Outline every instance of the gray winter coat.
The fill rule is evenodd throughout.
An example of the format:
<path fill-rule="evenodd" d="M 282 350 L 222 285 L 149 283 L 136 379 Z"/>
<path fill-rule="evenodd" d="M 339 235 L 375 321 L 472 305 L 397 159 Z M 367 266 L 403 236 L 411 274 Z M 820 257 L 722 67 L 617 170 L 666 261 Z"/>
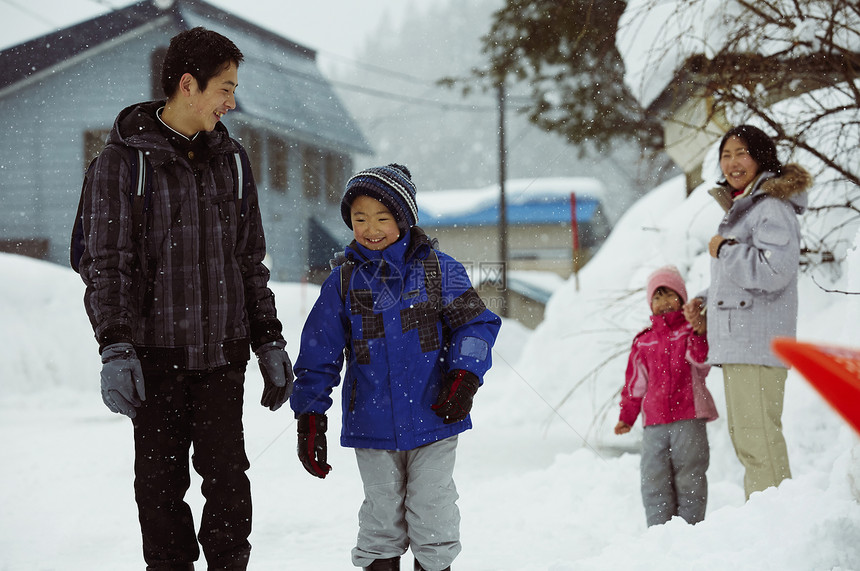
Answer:
<path fill-rule="evenodd" d="M 183 370 L 200 370 L 248 361 L 250 348 L 281 337 L 272 291 L 267 286 L 269 272 L 262 263 L 266 249 L 256 191 L 248 193 L 245 214 L 240 216 L 240 205 L 235 198 L 236 166 L 232 155 L 241 149 L 220 122 L 212 132 L 200 132 L 189 148 L 180 153 L 154 113 L 164 102 L 152 102 L 131 106 L 120 113 L 84 193 L 83 212 L 85 247 L 79 271 L 87 287 L 84 302 L 100 346 L 118 342 L 132 342 L 142 359 Z M 153 168 L 152 195 L 143 244 L 132 243 L 131 201 L 126 193 L 134 176 L 129 162 L 130 152 L 122 146 L 142 149 Z"/>
<path fill-rule="evenodd" d="M 720 248 L 719 257 L 711 259 L 711 284 L 708 291 L 700 297 L 706 298 L 709 351 L 709 364 L 749 364 L 786 367 L 771 351 L 771 340 L 777 336 L 794 337 L 796 333 L 798 298 L 798 274 L 800 247 L 800 232 L 798 216 L 805 211 L 807 204 L 806 190 L 812 185 L 812 176 L 798 164 L 785 165 L 782 177 L 769 172 L 763 173 L 750 194 L 732 202 L 727 188 L 715 188 L 710 192 L 727 211 L 718 228 L 718 234 L 730 240 Z"/>

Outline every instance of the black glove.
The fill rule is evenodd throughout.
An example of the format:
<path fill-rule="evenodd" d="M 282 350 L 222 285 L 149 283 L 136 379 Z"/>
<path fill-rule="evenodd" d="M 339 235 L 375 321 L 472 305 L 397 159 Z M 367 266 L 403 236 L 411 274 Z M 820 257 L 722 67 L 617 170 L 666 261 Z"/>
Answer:
<path fill-rule="evenodd" d="M 133 346 L 129 343 L 114 343 L 105 347 L 101 354 L 103 366 L 101 372 L 101 392 L 103 401 L 112 412 L 124 414 L 130 418 L 136 417 L 136 407 L 140 406 L 146 397 L 141 365 Z"/>
<path fill-rule="evenodd" d="M 442 418 L 445 424 L 451 424 L 464 420 L 468 415 L 472 407 L 473 398 L 480 384 L 478 378 L 471 372 L 460 369 L 456 369 L 448 372 L 436 403 L 431 407 L 438 416 Z"/>
<path fill-rule="evenodd" d="M 256 350 L 257 359 L 264 381 L 264 386 L 261 401 L 261 405 L 275 411 L 283 405 L 290 396 L 293 388 L 294 376 L 290 359 L 285 349 L 286 343 L 283 339 L 265 344 Z"/>
<path fill-rule="evenodd" d="M 327 464 L 327 442 L 325 434 L 327 427 L 327 418 L 325 414 L 305 413 L 298 416 L 298 445 L 297 449 L 298 455 L 305 469 L 312 475 L 323 479 L 331 470 L 331 466 Z"/>

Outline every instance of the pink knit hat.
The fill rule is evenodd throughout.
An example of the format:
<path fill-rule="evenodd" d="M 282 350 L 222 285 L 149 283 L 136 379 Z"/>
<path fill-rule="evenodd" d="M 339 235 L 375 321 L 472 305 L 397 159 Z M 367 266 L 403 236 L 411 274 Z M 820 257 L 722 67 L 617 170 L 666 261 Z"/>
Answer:
<path fill-rule="evenodd" d="M 687 303 L 687 293 L 684 280 L 679 271 L 674 265 L 667 265 L 656 270 L 648 277 L 647 286 L 647 301 L 650 306 L 655 291 L 662 286 L 670 289 L 679 295 L 683 303 Z"/>

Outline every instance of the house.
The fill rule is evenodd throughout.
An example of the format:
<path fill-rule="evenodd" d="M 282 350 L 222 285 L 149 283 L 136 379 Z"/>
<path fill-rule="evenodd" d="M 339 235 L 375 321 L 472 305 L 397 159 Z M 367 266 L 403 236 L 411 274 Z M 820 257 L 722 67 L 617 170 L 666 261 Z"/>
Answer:
<path fill-rule="evenodd" d="M 609 235 L 611 225 L 603 210 L 605 190 L 602 183 L 596 179 L 585 177 L 558 177 L 531 179 L 512 179 L 505 182 L 507 230 L 507 270 L 551 271 L 566 279 L 574 271 L 574 254 L 578 255 L 578 267 L 582 266 Z M 462 262 L 492 273 L 492 267 L 500 263 L 500 187 L 495 184 L 484 188 L 420 192 L 417 196 L 420 226 L 431 236 L 439 239 L 441 249 Z M 571 208 L 576 210 L 576 222 L 579 251 L 574 253 Z"/>
<path fill-rule="evenodd" d="M 507 260 L 502 263 L 500 215 L 500 190 L 497 184 L 477 189 L 430 191 L 417 193 L 419 224 L 431 237 L 439 240 L 441 249 L 463 263 L 478 293 L 488 308 L 532 328 L 542 321 L 546 304 L 554 291 L 573 273 L 585 264 L 609 235 L 612 227 L 604 211 L 604 186 L 599 180 L 587 177 L 557 177 L 530 179 L 513 179 L 505 181 Z M 574 226 L 578 248 L 574 250 Z M 574 210 L 576 225 L 572 224 Z"/>
<path fill-rule="evenodd" d="M 534 329 L 543 321 L 547 304 L 554 293 L 563 286 L 566 281 L 555 272 L 537 271 L 512 271 L 507 273 L 503 293 L 501 285 L 493 274 L 487 273 L 478 277 L 478 281 L 474 284 L 477 292 L 487 307 L 495 312 L 500 313 L 504 310 L 506 316 L 515 319 L 528 328 Z"/>
<path fill-rule="evenodd" d="M 244 54 L 236 96 L 237 108 L 225 117 L 224 123 L 248 150 L 259 193 L 268 248 L 267 262 L 275 280 L 298 281 L 326 269 L 333 249 L 349 240 L 344 228 L 320 223 L 325 220 L 339 220 L 340 193 L 353 169 L 353 156 L 373 153 L 362 133 L 316 65 L 316 52 L 199 0 L 146 0 L 0 51 L 0 113 L 6 126 L 0 134 L 0 187 L 5 207 L 0 212 L 0 251 L 14 252 L 68 265 L 68 244 L 84 170 L 103 145 L 117 112 L 134 102 L 164 98 L 160 88 L 160 64 L 171 37 L 183 30 L 201 25 L 230 37 Z"/>
<path fill-rule="evenodd" d="M 860 61 L 858 54 L 841 54 L 835 57 L 835 62 L 813 55 L 787 57 L 766 55 L 755 53 L 725 53 L 709 58 L 702 54 L 692 54 L 678 67 L 670 81 L 647 108 L 648 113 L 660 117 L 663 126 L 665 150 L 670 157 L 685 173 L 689 193 L 703 182 L 702 167 L 708 149 L 733 127 L 724 111 L 728 103 L 725 94 L 716 95 L 718 91 L 726 92 L 734 85 L 756 85 L 760 95 L 760 104 L 766 108 L 783 100 L 796 97 L 823 87 L 836 85 L 842 80 L 851 85 L 856 74 L 856 61 Z"/>

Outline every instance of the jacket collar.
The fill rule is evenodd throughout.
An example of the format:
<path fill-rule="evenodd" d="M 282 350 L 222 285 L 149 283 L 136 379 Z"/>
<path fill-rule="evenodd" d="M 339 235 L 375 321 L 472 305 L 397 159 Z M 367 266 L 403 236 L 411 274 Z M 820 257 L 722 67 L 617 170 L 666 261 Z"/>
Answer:
<path fill-rule="evenodd" d="M 108 139 L 108 143 L 119 144 L 140 149 L 146 152 L 149 159 L 153 166 L 158 166 L 174 159 L 177 154 L 176 150 L 164 133 L 164 127 L 156 115 L 158 110 L 165 105 L 164 100 L 134 104 L 122 110 L 117 117 Z M 213 154 L 238 152 L 238 146 L 230 139 L 227 128 L 219 121 L 212 132 L 199 132 L 193 139 L 193 144 L 201 146 Z"/>
<path fill-rule="evenodd" d="M 806 169 L 795 163 L 791 163 L 784 166 L 782 175 L 778 176 L 771 172 L 766 172 L 759 176 L 750 192 L 744 194 L 733 200 L 731 196 L 731 190 L 726 186 L 719 186 L 708 191 L 727 213 L 735 205 L 744 205 L 748 208 L 754 202 L 763 197 L 770 196 L 790 203 L 794 208 L 796 212 L 801 213 L 805 210 L 807 203 L 806 191 L 812 186 L 813 178 Z"/>
<path fill-rule="evenodd" d="M 398 241 L 383 250 L 370 250 L 361 245 L 354 240 L 346 247 L 344 254 L 346 258 L 361 262 L 367 261 L 380 260 L 400 266 L 410 262 L 416 258 L 424 258 L 437 243 L 435 239 L 431 240 L 419 226 L 413 226 L 404 233 Z"/>
<path fill-rule="evenodd" d="M 687 322 L 684 316 L 683 311 L 679 310 L 659 315 L 652 314 L 650 317 L 653 328 L 667 327 L 671 329 L 677 328 L 677 327 Z"/>

